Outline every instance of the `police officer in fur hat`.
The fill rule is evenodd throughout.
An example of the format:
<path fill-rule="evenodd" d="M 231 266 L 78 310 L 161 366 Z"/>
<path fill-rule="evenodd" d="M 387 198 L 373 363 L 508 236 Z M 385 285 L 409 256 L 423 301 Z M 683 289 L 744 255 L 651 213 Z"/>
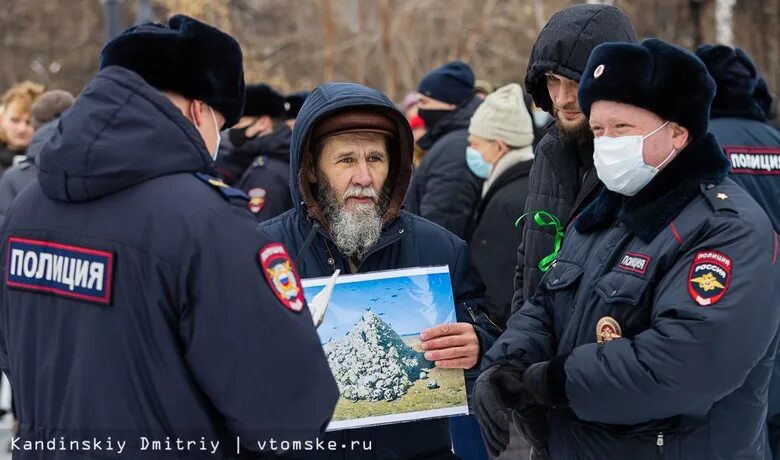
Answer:
<path fill-rule="evenodd" d="M 299 91 L 285 96 L 284 101 L 286 124 L 292 129 L 293 129 L 295 122 L 302 107 L 309 94 L 309 91 Z"/>
<path fill-rule="evenodd" d="M 594 49 L 579 85 L 578 99 L 595 137 L 594 164 L 606 189 L 569 225 L 563 246 L 536 293 L 509 319 L 508 328 L 483 359 L 482 373 L 474 389 L 475 409 L 488 443 L 496 453 L 506 444 L 509 419 L 533 428 L 535 445 L 552 459 L 595 458 L 763 459 L 765 454 L 767 388 L 775 355 L 780 311 L 777 304 L 778 239 L 765 212 L 727 176 L 729 164 L 707 127 L 715 87 L 702 62 L 689 52 L 652 38 L 639 44 L 606 43 Z M 546 416 L 529 419 L 526 414 L 540 411 Z"/>
<path fill-rule="evenodd" d="M 252 91 L 247 90 L 247 101 L 253 101 L 248 113 L 252 115 L 255 121 L 244 128 L 233 128 L 230 132 L 235 147 L 231 153 L 232 162 L 238 161 L 242 158 L 250 158 L 250 163 L 242 172 L 236 186 L 249 195 L 248 211 L 260 222 L 270 219 L 292 208 L 289 182 L 291 129 L 286 122 L 286 105 L 284 97 L 266 85 L 252 85 Z"/>
<path fill-rule="evenodd" d="M 0 291 L 0 366 L 12 384 L 19 423 L 18 446 L 65 439 L 67 449 L 56 451 L 57 459 L 84 458 L 100 448 L 110 456 L 143 457 L 144 440 L 167 441 L 177 459 L 209 454 L 210 458 L 234 458 L 236 453 L 259 449 L 258 440 L 313 437 L 329 422 L 338 393 L 306 305 L 298 274 L 284 246 L 260 232 L 246 210 L 246 196 L 214 178 L 213 158 L 219 142 L 219 130 L 237 123 L 245 101 L 241 48 L 231 36 L 186 16 L 176 15 L 166 24 L 147 24 L 130 28 L 107 44 L 100 54 L 100 71 L 61 119 L 39 156 L 40 176 L 18 196 L 4 223 L 2 246 L 4 279 Z M 20 447 L 13 458 L 38 458 L 49 455 Z"/>
<path fill-rule="evenodd" d="M 291 130 L 286 128 L 285 123 L 284 97 L 270 86 L 266 84 L 252 84 L 246 86 L 244 111 L 238 122 L 230 129 L 226 133 L 221 140 L 219 152 L 215 164 L 220 178 L 230 185 L 236 186 L 244 173 L 248 170 L 255 159 L 262 153 L 280 152 L 286 157 L 289 153 L 289 140 L 291 136 Z"/>

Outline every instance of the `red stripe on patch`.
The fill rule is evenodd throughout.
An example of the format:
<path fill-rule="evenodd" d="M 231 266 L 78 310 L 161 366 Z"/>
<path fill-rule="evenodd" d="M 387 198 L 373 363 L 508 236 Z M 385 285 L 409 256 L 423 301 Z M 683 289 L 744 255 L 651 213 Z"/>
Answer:
<path fill-rule="evenodd" d="M 702 306 L 711 306 L 721 300 L 728 290 L 730 282 L 733 263 L 731 258 L 724 254 L 717 251 L 709 250 L 700 250 L 694 256 L 689 273 L 688 284 L 689 294 L 696 303 Z M 696 272 L 710 270 L 706 273 L 703 273 L 696 277 Z M 723 273 L 715 275 L 719 271 Z"/>
<path fill-rule="evenodd" d="M 723 149 L 731 165 L 731 172 L 737 174 L 766 175 L 780 175 L 780 148 L 773 147 L 743 146 L 724 146 Z M 761 160 L 767 157 L 777 157 L 767 159 L 762 166 Z"/>
<path fill-rule="evenodd" d="M 6 259 L 5 282 L 7 286 L 20 288 L 33 291 L 44 292 L 82 300 L 90 301 L 108 305 L 111 299 L 112 278 L 113 272 L 113 253 L 106 251 L 97 250 L 47 241 L 30 239 L 17 237 L 8 237 L 7 244 L 8 249 Z M 11 252 L 9 247 L 15 242 L 29 244 L 41 247 L 45 247 L 59 249 L 102 257 L 106 257 L 105 284 L 105 291 L 104 295 L 99 297 L 90 295 L 82 294 L 48 286 L 43 286 L 15 281 L 9 279 L 9 274 L 11 270 L 10 263 Z"/>
<path fill-rule="evenodd" d="M 75 246 L 39 240 L 34 240 L 16 237 L 9 237 L 8 241 L 9 243 L 14 241 L 23 243 L 34 244 L 41 246 L 51 247 L 55 248 L 75 251 L 84 253 L 112 258 L 112 253 L 105 251 L 96 250 Z"/>
<path fill-rule="evenodd" d="M 676 241 L 681 245 L 683 244 L 683 241 L 678 231 L 673 223 L 670 223 L 669 226 L 670 230 L 671 230 Z"/>
<path fill-rule="evenodd" d="M 618 266 L 618 268 L 642 275 L 645 275 L 651 260 L 650 256 L 626 251 Z M 638 260 L 645 262 L 642 264 L 638 264 Z"/>

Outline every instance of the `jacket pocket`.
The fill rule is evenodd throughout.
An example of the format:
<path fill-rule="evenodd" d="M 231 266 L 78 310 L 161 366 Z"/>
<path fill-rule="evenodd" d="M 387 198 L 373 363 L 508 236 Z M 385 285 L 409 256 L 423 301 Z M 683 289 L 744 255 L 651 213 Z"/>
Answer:
<path fill-rule="evenodd" d="M 599 279 L 595 285 L 594 289 L 606 303 L 613 304 L 639 305 L 649 286 L 649 281 L 633 275 L 613 271 L 608 273 Z"/>
<path fill-rule="evenodd" d="M 610 317 L 616 321 L 620 329 L 619 336 L 630 338 L 651 326 L 651 295 L 652 287 L 650 281 L 630 274 L 612 271 L 606 274 L 597 281 L 594 286 L 594 291 L 597 297 L 597 303 L 595 307 L 594 318 Z"/>
<path fill-rule="evenodd" d="M 594 452 L 586 454 L 585 458 L 602 458 L 656 460 L 680 460 L 682 430 L 680 428 L 682 418 L 678 416 L 635 425 L 614 425 L 581 421 L 572 416 L 571 421 L 572 434 L 575 438 L 586 437 Z M 604 454 L 609 453 L 604 457 L 600 457 L 598 453 Z"/>
<path fill-rule="evenodd" d="M 562 260 L 556 260 L 552 265 L 551 269 L 545 276 L 543 281 L 545 288 L 549 291 L 556 291 L 566 289 L 572 287 L 580 278 L 584 271 L 582 266 L 575 263 Z"/>
<path fill-rule="evenodd" d="M 560 339 L 576 320 L 572 315 L 575 310 L 577 293 L 584 270 L 581 265 L 563 260 L 556 260 L 542 280 L 542 284 L 536 295 L 547 295 L 549 304 L 557 306 L 552 311 L 556 337 Z"/>

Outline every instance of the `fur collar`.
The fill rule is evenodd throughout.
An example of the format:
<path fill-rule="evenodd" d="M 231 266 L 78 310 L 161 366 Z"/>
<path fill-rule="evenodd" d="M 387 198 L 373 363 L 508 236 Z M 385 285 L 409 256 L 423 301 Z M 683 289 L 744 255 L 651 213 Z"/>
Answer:
<path fill-rule="evenodd" d="M 617 219 L 645 242 L 649 242 L 659 234 L 700 191 L 700 183 L 705 182 L 719 183 L 726 177 L 730 166 L 728 161 L 712 135 L 708 133 L 689 145 L 665 168 L 658 173 L 651 182 L 632 197 L 626 197 L 605 188 L 598 196 L 582 213 L 575 222 L 575 228 L 582 233 L 586 233 L 609 226 Z"/>

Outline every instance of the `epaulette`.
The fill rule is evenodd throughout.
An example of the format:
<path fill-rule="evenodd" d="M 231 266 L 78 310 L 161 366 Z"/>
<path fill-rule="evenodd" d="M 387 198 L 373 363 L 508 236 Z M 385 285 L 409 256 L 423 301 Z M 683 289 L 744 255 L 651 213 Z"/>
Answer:
<path fill-rule="evenodd" d="M 248 201 L 249 199 L 247 195 L 243 191 L 229 186 L 221 180 L 219 179 L 204 173 L 195 173 L 196 177 L 207 184 L 211 187 L 219 192 L 225 199 L 230 200 L 238 199 Z"/>
<path fill-rule="evenodd" d="M 18 168 L 21 170 L 26 170 L 33 166 L 35 163 L 34 161 L 28 158 L 18 163 Z"/>
<path fill-rule="evenodd" d="M 708 201 L 710 205 L 716 212 L 721 211 L 728 211 L 738 214 L 738 210 L 730 196 L 720 187 L 718 185 L 711 182 L 703 182 L 700 186 L 702 193 Z"/>

